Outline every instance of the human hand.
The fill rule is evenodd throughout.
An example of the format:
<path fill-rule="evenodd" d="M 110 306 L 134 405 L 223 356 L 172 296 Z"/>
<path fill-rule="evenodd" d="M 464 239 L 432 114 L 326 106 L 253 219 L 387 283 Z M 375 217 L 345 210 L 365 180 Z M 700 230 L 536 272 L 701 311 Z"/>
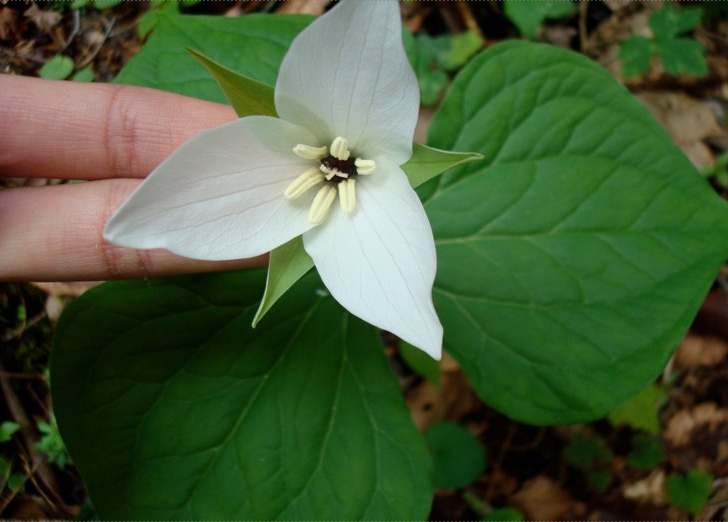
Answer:
<path fill-rule="evenodd" d="M 0 190 L 0 280 L 60 281 L 65 280 L 99 280 L 167 275 L 263 265 L 266 257 L 222 262 L 199 261 L 180 257 L 163 250 L 134 250 L 110 244 L 101 237 L 107 220 L 147 175 L 182 142 L 201 131 L 235 119 L 236 115 L 230 107 L 145 88 L 104 84 L 88 84 L 45 80 L 0 74 L 0 177 L 73 179 L 90 181 L 86 183 L 16 188 Z"/>

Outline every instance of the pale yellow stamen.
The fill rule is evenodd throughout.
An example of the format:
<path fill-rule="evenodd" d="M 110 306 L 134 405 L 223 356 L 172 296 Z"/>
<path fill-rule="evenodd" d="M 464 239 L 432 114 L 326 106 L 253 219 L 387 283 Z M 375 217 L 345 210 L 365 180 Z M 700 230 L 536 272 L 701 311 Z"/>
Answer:
<path fill-rule="evenodd" d="M 342 137 L 338 137 L 333 140 L 331 145 L 330 152 L 333 157 L 342 161 L 348 160 L 350 156 L 350 152 L 348 149 L 348 143 L 346 139 Z"/>
<path fill-rule="evenodd" d="M 356 181 L 353 179 L 347 179 L 338 184 L 339 199 L 341 208 L 346 212 L 350 213 L 354 211 L 356 202 L 355 197 L 355 185 Z"/>
<path fill-rule="evenodd" d="M 312 160 L 320 160 L 324 158 L 328 155 L 328 149 L 326 146 L 320 147 L 315 147 L 302 144 L 297 144 L 293 149 L 294 154 L 303 159 Z"/>
<path fill-rule="evenodd" d="M 312 203 L 309 214 L 309 221 L 314 224 L 321 224 L 326 218 L 334 200 L 335 200 L 337 192 L 336 188 L 330 184 L 326 184 L 319 189 Z"/>
<path fill-rule="evenodd" d="M 292 200 L 299 197 L 312 187 L 324 181 L 324 176 L 316 167 L 312 167 L 296 178 L 287 188 L 284 193 L 285 198 Z"/>
<path fill-rule="evenodd" d="M 376 164 L 373 160 L 369 160 L 358 158 L 355 161 L 355 166 L 359 175 L 368 175 L 372 173 L 376 170 Z"/>

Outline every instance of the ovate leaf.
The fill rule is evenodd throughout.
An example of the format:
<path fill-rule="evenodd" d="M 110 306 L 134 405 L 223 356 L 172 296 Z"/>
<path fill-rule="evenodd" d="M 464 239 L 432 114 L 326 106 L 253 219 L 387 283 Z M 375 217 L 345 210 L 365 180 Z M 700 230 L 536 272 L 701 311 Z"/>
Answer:
<path fill-rule="evenodd" d="M 388 366 L 377 330 L 345 313 L 331 298 L 320 297 L 321 282 L 313 276 L 302 281 L 254 331 L 250 326 L 264 282 L 263 270 L 145 281 L 108 283 L 89 292 L 70 305 L 59 322 L 52 360 L 53 398 L 60 430 L 102 519 L 269 520 L 327 520 L 424 519 L 429 511 L 431 492 L 429 460 L 425 443 L 412 423 L 397 382 Z"/>
<path fill-rule="evenodd" d="M 542 45 L 511 41 L 491 48 L 464 67 L 431 125 L 428 144 L 442 149 L 480 152 L 486 159 L 454 169 L 437 179 L 425 204 L 438 245 L 438 269 L 434 297 L 445 331 L 445 348 L 458 359 L 482 399 L 508 415 L 532 423 L 566 423 L 599 418 L 639 392 L 659 374 L 688 327 L 728 251 L 728 209 L 644 108 L 600 66 L 572 52 Z"/>

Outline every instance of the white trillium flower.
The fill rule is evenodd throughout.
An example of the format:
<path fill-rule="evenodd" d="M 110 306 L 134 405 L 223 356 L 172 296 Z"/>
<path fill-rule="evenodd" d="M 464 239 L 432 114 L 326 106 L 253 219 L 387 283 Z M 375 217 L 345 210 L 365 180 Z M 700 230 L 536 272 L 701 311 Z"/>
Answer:
<path fill-rule="evenodd" d="M 422 205 L 400 167 L 412 156 L 412 140 L 419 109 L 419 86 L 403 49 L 398 1 L 344 1 L 306 28 L 293 42 L 282 64 L 275 88 L 275 107 L 280 118 L 249 116 L 194 136 L 163 161 L 109 220 L 103 236 L 115 244 L 139 249 L 164 248 L 183 256 L 204 260 L 229 260 L 259 256 L 303 234 L 303 244 L 331 295 L 351 313 L 372 324 L 393 333 L 438 359 L 441 355 L 442 328 L 433 306 L 431 293 L 436 270 L 436 254 L 432 231 Z"/>

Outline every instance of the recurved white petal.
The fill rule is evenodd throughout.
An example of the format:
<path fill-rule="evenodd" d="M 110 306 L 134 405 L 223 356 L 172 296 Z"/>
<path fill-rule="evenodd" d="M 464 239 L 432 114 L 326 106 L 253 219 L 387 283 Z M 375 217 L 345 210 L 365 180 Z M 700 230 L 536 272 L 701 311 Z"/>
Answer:
<path fill-rule="evenodd" d="M 225 260 L 252 257 L 265 253 L 299 235 L 312 227 L 307 218 L 311 197 L 303 196 L 293 201 L 286 200 L 284 193 L 289 184 L 311 166 L 309 161 L 297 157 L 292 150 L 297 143 L 317 144 L 317 140 L 307 129 L 278 119 L 260 116 L 250 116 L 198 134 L 185 143 L 156 168 L 107 223 L 104 233 L 105 239 L 122 246 L 144 249 L 164 248 L 182 256 L 206 260 Z"/>
<path fill-rule="evenodd" d="M 411 145 L 419 107 L 419 90 L 416 78 L 405 53 L 402 41 L 399 3 L 395 0 L 360 1 L 345 0 L 314 22 L 294 40 L 281 66 L 275 89 L 275 104 L 279 117 L 312 129 L 322 142 L 341 136 L 348 140 L 350 149 L 359 157 L 371 157 L 383 154 L 398 165 L 405 163 L 411 155 Z"/>
<path fill-rule="evenodd" d="M 303 237 L 305 249 L 312 258 L 324 283 L 334 298 L 353 314 L 374 325 L 392 332 L 437 359 L 441 356 L 443 330 L 432 304 L 432 290 L 436 269 L 436 252 L 431 228 L 422 205 L 403 172 L 394 164 L 378 159 L 376 175 L 357 178 L 356 209 L 350 214 L 338 208 L 333 209 L 325 224 L 309 231 Z"/>

